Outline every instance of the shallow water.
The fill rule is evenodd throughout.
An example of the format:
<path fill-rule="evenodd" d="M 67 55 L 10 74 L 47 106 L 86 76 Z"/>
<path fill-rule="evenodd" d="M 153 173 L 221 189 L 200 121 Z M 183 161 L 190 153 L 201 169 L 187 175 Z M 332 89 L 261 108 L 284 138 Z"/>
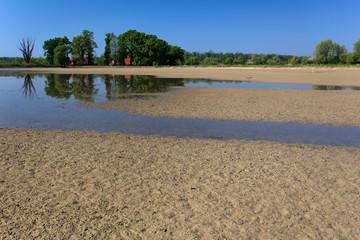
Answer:
<path fill-rule="evenodd" d="M 170 86 L 187 86 L 195 82 L 187 79 L 160 79 L 147 76 L 104 76 L 82 75 L 62 75 L 49 74 L 36 76 L 28 75 L 0 77 L 0 127 L 35 128 L 72 130 L 77 129 L 82 130 L 86 129 L 104 132 L 119 132 L 127 134 L 144 135 L 152 135 L 156 134 L 168 136 L 199 138 L 224 139 L 261 140 L 289 143 L 305 143 L 323 145 L 360 147 L 360 127 L 340 127 L 292 123 L 280 123 L 195 119 L 178 119 L 159 117 L 151 117 L 121 113 L 116 111 L 89 109 L 74 106 L 75 102 L 93 101 L 97 102 L 132 97 L 153 97 L 156 92 L 168 91 Z M 203 81 L 199 84 L 231 84 L 218 81 L 206 82 Z M 243 83 L 230 83 L 238 85 Z"/>

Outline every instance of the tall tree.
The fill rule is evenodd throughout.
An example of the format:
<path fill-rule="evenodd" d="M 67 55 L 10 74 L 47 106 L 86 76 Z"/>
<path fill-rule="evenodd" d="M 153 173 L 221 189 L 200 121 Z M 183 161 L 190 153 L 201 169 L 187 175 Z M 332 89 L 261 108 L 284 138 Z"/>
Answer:
<path fill-rule="evenodd" d="M 144 45 L 145 41 L 145 33 L 138 32 L 135 30 L 129 30 L 123 34 L 118 35 L 118 47 L 119 55 L 126 55 L 126 57 L 129 57 L 131 61 L 131 65 L 133 65 L 136 57 L 136 60 L 140 60 L 139 58 L 140 52 L 140 48 Z"/>
<path fill-rule="evenodd" d="M 54 64 L 54 56 L 55 52 L 54 51 L 56 47 L 60 44 L 65 45 L 68 49 L 69 53 L 71 51 L 70 44 L 71 44 L 69 40 L 65 35 L 63 38 L 57 37 L 53 39 L 46 40 L 43 45 L 44 52 L 44 56 L 46 56 L 46 59 L 49 64 Z"/>
<path fill-rule="evenodd" d="M 91 32 L 87 30 L 83 30 L 81 35 L 74 37 L 72 43 L 72 55 L 75 59 L 77 63 L 83 64 L 87 61 L 90 65 L 94 63 L 94 48 L 97 48 L 97 45 L 95 41 L 94 42 L 93 32 Z"/>
<path fill-rule="evenodd" d="M 29 37 L 25 38 L 27 39 L 23 38 L 20 42 L 20 47 L 17 48 L 22 52 L 22 54 L 24 59 L 27 64 L 29 65 L 32 54 L 34 48 L 35 40 L 34 40 Z"/>
<path fill-rule="evenodd" d="M 113 35 L 112 39 L 110 43 L 110 49 L 111 53 L 110 54 L 111 58 L 110 59 L 114 62 L 115 66 L 120 60 L 118 57 L 118 50 L 117 39 L 116 35 Z"/>
<path fill-rule="evenodd" d="M 111 61 L 111 46 L 110 46 L 112 39 L 116 36 L 112 33 L 108 33 L 104 35 L 106 36 L 105 40 L 105 46 L 104 59 L 104 63 L 105 65 L 109 65 Z"/>

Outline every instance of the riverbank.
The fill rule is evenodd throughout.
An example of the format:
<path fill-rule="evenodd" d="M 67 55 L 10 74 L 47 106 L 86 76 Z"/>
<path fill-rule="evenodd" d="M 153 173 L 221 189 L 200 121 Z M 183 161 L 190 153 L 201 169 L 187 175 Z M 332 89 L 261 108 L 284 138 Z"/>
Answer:
<path fill-rule="evenodd" d="M 201 78 L 221 80 L 232 80 L 245 81 L 264 82 L 287 83 L 299 84 L 322 85 L 355 86 L 360 86 L 360 68 L 322 68 L 318 67 L 288 68 L 265 68 L 217 67 L 102 67 L 90 66 L 88 67 L 49 68 L 1 68 L 0 71 L 19 71 L 45 73 L 62 73 L 85 74 L 95 74 L 134 75 L 151 75 L 163 78 Z"/>
<path fill-rule="evenodd" d="M 359 234 L 360 203 L 359 196 L 360 149 L 265 142 L 201 140 L 154 136 L 132 136 L 115 133 L 106 134 L 84 131 L 49 131 L 25 129 L 0 129 L 0 197 L 1 201 L 0 222 L 0 235 L 11 239 L 45 238 L 160 239 L 210 239 L 214 238 L 299 239 L 303 238 L 318 239 L 356 239 Z"/>

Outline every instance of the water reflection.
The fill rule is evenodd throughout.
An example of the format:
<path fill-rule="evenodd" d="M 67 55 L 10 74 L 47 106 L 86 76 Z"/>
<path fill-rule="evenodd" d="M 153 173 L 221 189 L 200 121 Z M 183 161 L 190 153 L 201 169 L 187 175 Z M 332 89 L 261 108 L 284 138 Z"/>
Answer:
<path fill-rule="evenodd" d="M 24 78 L 24 82 L 22 87 L 20 88 L 23 89 L 23 94 L 25 97 L 25 98 L 29 97 L 29 99 L 36 96 L 36 90 L 35 88 L 30 74 L 27 74 Z"/>
<path fill-rule="evenodd" d="M 36 74 L 12 73 L 1 73 L 1 76 L 14 76 L 17 78 L 24 78 L 24 82 L 22 87 L 25 98 L 32 98 L 37 96 L 36 90 L 32 78 L 36 77 L 45 79 L 44 93 L 53 98 L 69 100 L 72 97 L 77 100 L 90 102 L 122 99 L 131 98 L 147 98 L 157 96 L 152 93 L 168 91 L 170 87 L 174 86 L 197 87 L 254 88 L 277 89 L 290 89 L 313 90 L 360 90 L 360 87 L 330 86 L 272 83 L 263 83 L 240 81 L 224 81 L 204 79 L 186 79 L 180 78 L 176 79 L 158 78 L 152 76 L 134 75 L 106 75 L 62 74 Z"/>
<path fill-rule="evenodd" d="M 161 79 L 148 76 L 133 76 L 127 75 L 123 76 L 103 75 L 90 75 L 76 74 L 72 75 L 68 74 L 45 74 L 45 91 L 48 96 L 64 99 L 69 99 L 73 95 L 75 99 L 83 101 L 93 101 L 99 90 L 96 86 L 94 79 L 100 77 L 105 86 L 106 92 L 106 100 L 112 100 L 136 97 L 143 97 L 143 95 L 135 95 L 141 93 L 154 93 L 167 91 L 170 86 L 184 86 L 184 83 L 182 79 Z"/>
<path fill-rule="evenodd" d="M 101 76 L 106 88 L 106 99 L 111 100 L 129 98 L 136 96 L 140 97 L 144 95 L 135 95 L 141 93 L 152 93 L 163 92 L 167 91 L 169 87 L 174 86 L 184 86 L 184 79 L 166 79 L 156 78 L 149 76 L 145 76 L 123 75 L 125 76 L 118 75 L 114 76 L 110 75 Z"/>

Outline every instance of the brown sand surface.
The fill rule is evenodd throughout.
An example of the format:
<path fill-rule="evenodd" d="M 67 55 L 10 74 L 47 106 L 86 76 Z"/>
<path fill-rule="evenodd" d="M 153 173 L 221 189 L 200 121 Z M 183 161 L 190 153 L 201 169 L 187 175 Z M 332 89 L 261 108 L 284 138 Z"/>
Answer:
<path fill-rule="evenodd" d="M 152 75 L 164 78 L 205 78 L 221 80 L 237 80 L 244 81 L 267 82 L 289 83 L 300 84 L 325 85 L 354 86 L 360 86 L 360 68 L 320 68 L 316 67 L 290 68 L 257 68 L 235 67 L 148 67 L 73 67 L 69 68 L 9 68 L 11 69 L 1 68 L 0 71 L 24 71 L 37 72 L 60 73 L 99 74 L 107 74 L 122 75 L 126 74 L 133 75 Z"/>
<path fill-rule="evenodd" d="M 0 239 L 358 239 L 360 233 L 360 148 L 329 147 L 297 144 L 293 145 L 265 142 L 203 140 L 153 136 L 131 136 L 113 133 L 106 134 L 84 131 L 50 131 L 23 129 L 0 129 Z"/>
<path fill-rule="evenodd" d="M 118 101 L 114 101 L 98 103 L 79 103 L 80 106 L 126 111 L 132 114 L 137 114 L 153 116 L 180 118 L 200 118 L 205 119 L 261 121 L 278 122 L 292 122 L 322 124 L 329 124 L 339 126 L 360 126 L 360 91 L 348 91 L 298 90 L 270 89 L 202 88 L 186 88 L 176 91 L 172 91 L 165 93 L 159 95 L 162 97 L 145 99 L 123 99 Z"/>

